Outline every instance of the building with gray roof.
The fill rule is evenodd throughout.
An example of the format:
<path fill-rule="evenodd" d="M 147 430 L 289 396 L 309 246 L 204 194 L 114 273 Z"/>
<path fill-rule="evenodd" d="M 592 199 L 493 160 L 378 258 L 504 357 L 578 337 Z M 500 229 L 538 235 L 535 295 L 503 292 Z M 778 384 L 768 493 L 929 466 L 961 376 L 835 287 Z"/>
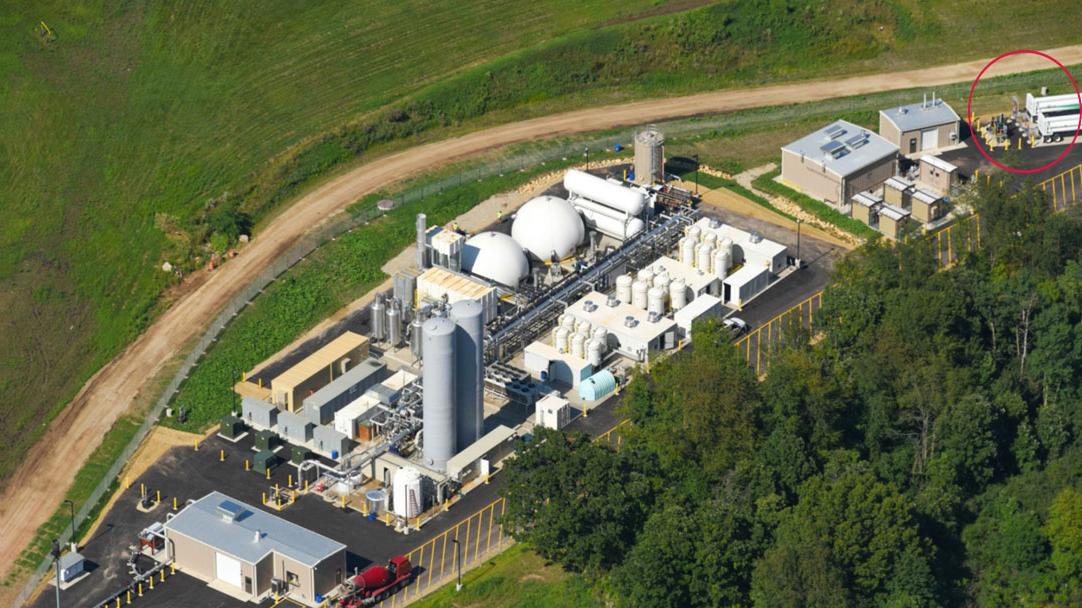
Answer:
<path fill-rule="evenodd" d="M 926 97 L 925 101 L 882 110 L 879 114 L 879 134 L 888 141 L 897 146 L 905 156 L 916 155 L 929 151 L 934 151 L 959 142 L 960 118 L 951 106 L 933 94 L 930 102 Z"/>
<path fill-rule="evenodd" d="M 782 147 L 781 179 L 791 187 L 843 210 L 848 210 L 849 202 L 854 194 L 877 187 L 896 173 L 898 147 L 868 130 L 843 120 L 838 120 L 808 135 Z"/>
<path fill-rule="evenodd" d="M 303 399 L 303 413 L 313 424 L 322 425 L 332 423 L 335 412 L 356 399 L 386 376 L 386 366 L 373 358 L 366 358 L 340 376 L 323 387 Z"/>
<path fill-rule="evenodd" d="M 164 524 L 166 538 L 177 568 L 230 595 L 256 601 L 270 594 L 273 581 L 287 590 L 291 598 L 315 607 L 344 578 L 346 563 L 345 545 L 218 492 L 213 492 L 187 506 Z"/>

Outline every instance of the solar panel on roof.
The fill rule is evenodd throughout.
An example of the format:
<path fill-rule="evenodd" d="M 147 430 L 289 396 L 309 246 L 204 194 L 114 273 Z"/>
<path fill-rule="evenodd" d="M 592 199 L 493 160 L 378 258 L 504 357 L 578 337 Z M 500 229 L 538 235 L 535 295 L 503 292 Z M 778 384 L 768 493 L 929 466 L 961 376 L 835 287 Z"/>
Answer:
<path fill-rule="evenodd" d="M 833 125 L 825 129 L 825 133 L 832 139 L 836 139 L 842 135 L 846 134 L 846 129 L 838 125 Z"/>
<path fill-rule="evenodd" d="M 848 154 L 849 150 L 844 147 L 842 147 L 832 152 L 832 156 L 836 159 L 838 159 Z"/>
<path fill-rule="evenodd" d="M 862 143 L 868 136 L 865 134 L 859 134 L 852 136 L 845 140 L 845 143 L 849 145 L 853 145 L 858 143 Z"/>
<path fill-rule="evenodd" d="M 837 141 L 831 141 L 819 147 L 823 152 L 834 154 L 838 149 L 845 148 L 843 144 Z"/>

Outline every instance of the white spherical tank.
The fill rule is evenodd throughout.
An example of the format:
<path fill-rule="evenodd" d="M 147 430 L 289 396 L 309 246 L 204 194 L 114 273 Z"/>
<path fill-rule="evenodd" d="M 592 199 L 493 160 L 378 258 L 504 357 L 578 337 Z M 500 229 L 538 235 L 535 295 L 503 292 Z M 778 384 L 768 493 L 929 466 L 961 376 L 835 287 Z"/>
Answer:
<path fill-rule="evenodd" d="M 697 263 L 696 268 L 707 273 L 711 271 L 712 253 L 712 246 L 705 244 L 699 244 L 697 251 Z"/>
<path fill-rule="evenodd" d="M 623 274 L 618 276 L 616 282 L 616 298 L 622 303 L 627 304 L 631 304 L 631 290 L 633 279 L 630 274 Z"/>
<path fill-rule="evenodd" d="M 598 340 L 590 340 L 587 352 L 587 359 L 591 366 L 598 368 L 602 365 L 603 345 Z"/>
<path fill-rule="evenodd" d="M 666 293 L 663 289 L 656 287 L 651 287 L 648 291 L 648 304 L 647 308 L 648 312 L 653 312 L 660 315 L 665 313 L 665 301 Z"/>
<path fill-rule="evenodd" d="M 685 237 L 681 244 L 679 249 L 681 262 L 687 266 L 694 267 L 695 263 L 695 252 L 697 243 L 689 237 Z"/>
<path fill-rule="evenodd" d="M 682 308 L 687 305 L 687 286 L 684 278 L 677 278 L 669 283 L 669 295 L 671 306 L 674 311 Z"/>
<path fill-rule="evenodd" d="M 421 481 L 421 476 L 418 470 L 412 467 L 405 467 L 395 472 L 393 479 L 393 490 L 392 495 L 394 514 L 407 519 L 417 517 L 423 510 L 423 501 Z"/>
<path fill-rule="evenodd" d="M 730 252 L 724 248 L 719 248 L 715 250 L 713 257 L 714 271 L 717 277 L 723 279 L 727 276 L 728 272 L 732 265 Z"/>
<path fill-rule="evenodd" d="M 554 257 L 559 260 L 568 257 L 584 239 L 585 228 L 581 218 L 569 201 L 553 196 L 539 196 L 529 201 L 521 207 L 517 213 L 511 229 L 511 236 L 524 249 L 541 261 L 549 261 Z"/>
<path fill-rule="evenodd" d="M 519 244 L 508 235 L 495 232 L 483 232 L 472 237 L 466 241 L 462 254 L 463 269 L 470 273 L 510 287 L 517 287 L 519 283 L 529 272 L 529 264 L 526 255 Z"/>
<path fill-rule="evenodd" d="M 647 306 L 647 284 L 641 280 L 634 280 L 632 286 L 632 305 L 640 309 L 645 310 Z"/>
<path fill-rule="evenodd" d="M 567 353 L 569 349 L 569 339 L 571 334 L 566 327 L 559 327 L 556 331 L 556 336 L 554 345 L 559 353 Z"/>
<path fill-rule="evenodd" d="M 571 352 L 572 356 L 581 359 L 585 359 L 585 352 L 584 348 L 586 339 L 582 334 L 576 334 L 572 336 L 570 341 L 571 345 Z"/>

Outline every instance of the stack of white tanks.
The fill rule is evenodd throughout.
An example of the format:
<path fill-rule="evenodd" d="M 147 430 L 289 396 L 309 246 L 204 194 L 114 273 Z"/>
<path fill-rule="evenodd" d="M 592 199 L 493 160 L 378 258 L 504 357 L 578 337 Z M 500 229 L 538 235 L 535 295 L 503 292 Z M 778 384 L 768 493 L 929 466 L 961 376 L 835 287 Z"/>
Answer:
<path fill-rule="evenodd" d="M 601 326 L 594 326 L 588 321 L 565 314 L 559 317 L 556 327 L 552 331 L 553 345 L 560 354 L 569 354 L 573 357 L 589 361 L 592 366 L 599 367 L 607 350 L 607 330 Z M 588 307 L 597 306 L 593 302 L 588 301 L 584 304 Z"/>
<path fill-rule="evenodd" d="M 711 273 L 723 280 L 727 275 L 732 266 L 733 252 L 733 241 L 727 237 L 717 238 L 713 231 L 703 231 L 697 226 L 693 225 L 689 227 L 684 237 L 680 239 L 678 246 L 680 261 L 686 265 L 706 273 Z"/>
<path fill-rule="evenodd" d="M 639 217 L 647 204 L 647 196 L 643 191 L 601 178 L 582 171 L 571 169 L 565 175 L 563 184 L 569 193 L 571 203 L 583 217 L 589 227 L 601 233 L 616 239 L 625 240 L 641 232 L 645 228 L 645 224 Z"/>
<path fill-rule="evenodd" d="M 642 269 L 634 277 L 630 274 L 619 275 L 616 280 L 616 299 L 625 304 L 663 316 L 669 310 L 678 310 L 686 306 L 689 300 L 686 280 L 680 277 L 672 278 L 664 267 Z"/>
<path fill-rule="evenodd" d="M 423 449 L 425 464 L 439 471 L 445 471 L 447 461 L 457 453 L 480 439 L 483 422 L 482 380 L 483 370 L 483 306 L 477 300 L 463 300 L 452 304 L 448 317 L 433 317 L 424 322 L 422 333 L 423 339 Z"/>

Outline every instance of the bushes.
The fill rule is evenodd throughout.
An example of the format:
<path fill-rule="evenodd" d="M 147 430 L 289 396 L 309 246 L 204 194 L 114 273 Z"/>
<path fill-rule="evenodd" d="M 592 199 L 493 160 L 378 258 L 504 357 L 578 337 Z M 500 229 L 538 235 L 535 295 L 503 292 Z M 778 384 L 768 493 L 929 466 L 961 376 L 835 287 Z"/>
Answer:
<path fill-rule="evenodd" d="M 753 182 L 754 188 L 788 199 L 816 217 L 858 237 L 869 239 L 876 239 L 880 234 L 858 220 L 846 216 L 822 202 L 794 190 L 773 180 L 780 174 L 780 170 L 775 170 L 757 177 Z"/>

